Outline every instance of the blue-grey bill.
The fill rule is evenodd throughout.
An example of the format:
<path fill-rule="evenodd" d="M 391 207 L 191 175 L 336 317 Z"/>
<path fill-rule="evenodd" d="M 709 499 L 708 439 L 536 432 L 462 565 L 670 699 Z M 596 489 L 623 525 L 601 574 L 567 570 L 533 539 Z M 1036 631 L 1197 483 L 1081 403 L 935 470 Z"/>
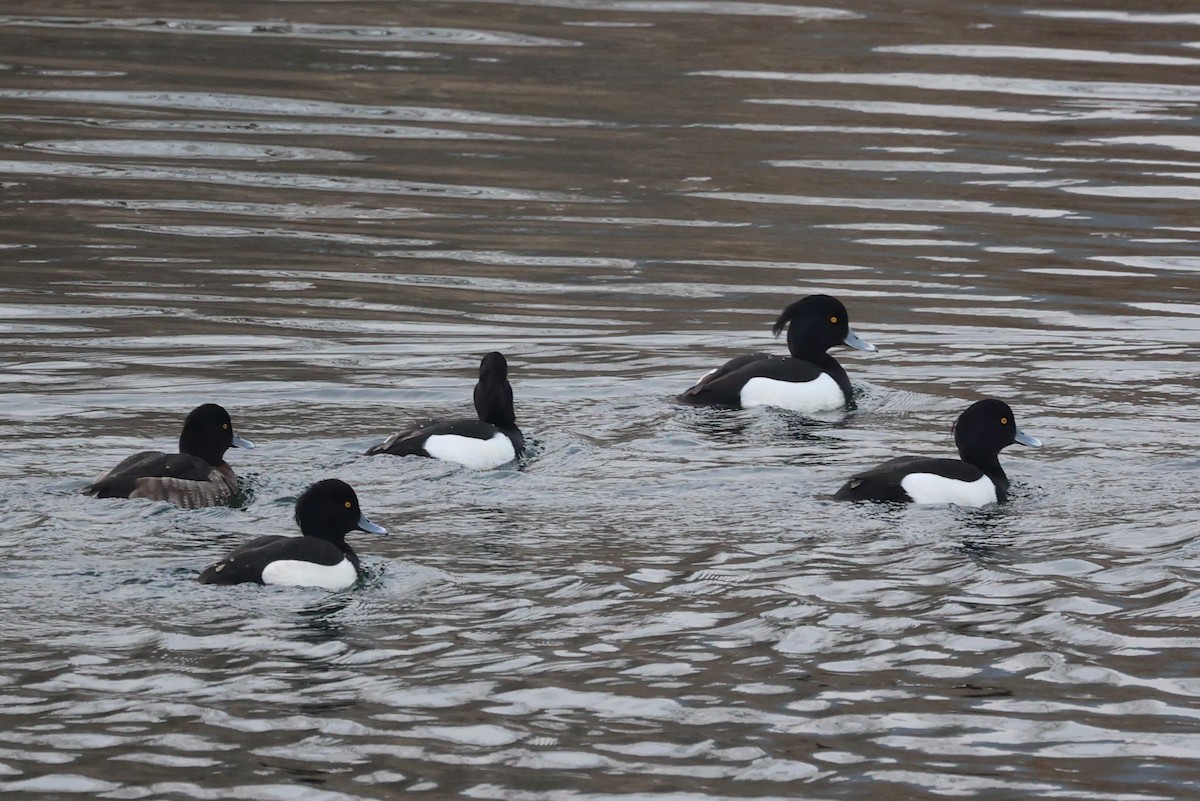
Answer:
<path fill-rule="evenodd" d="M 1042 442 L 1037 438 L 1029 435 L 1018 429 L 1014 437 L 1014 442 L 1024 445 L 1034 447 L 1042 447 Z"/>
<path fill-rule="evenodd" d="M 371 533 L 382 535 L 386 535 L 388 532 L 386 528 L 374 523 L 364 514 L 360 514 L 360 518 L 358 522 L 358 529 Z"/>
<path fill-rule="evenodd" d="M 253 449 L 255 446 L 252 442 L 241 437 L 235 433 L 232 434 L 232 446 L 245 449 Z"/>
<path fill-rule="evenodd" d="M 847 346 L 864 351 L 873 352 L 877 350 L 876 346 L 861 338 L 850 329 L 842 342 Z"/>

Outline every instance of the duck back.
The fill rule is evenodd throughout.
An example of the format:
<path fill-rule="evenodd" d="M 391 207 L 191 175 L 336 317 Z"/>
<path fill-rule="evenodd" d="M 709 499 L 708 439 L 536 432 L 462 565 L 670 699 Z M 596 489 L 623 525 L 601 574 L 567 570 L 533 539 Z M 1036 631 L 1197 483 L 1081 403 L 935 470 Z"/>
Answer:
<path fill-rule="evenodd" d="M 88 494 L 100 498 L 140 498 L 169 501 L 184 508 L 195 508 L 222 503 L 232 497 L 237 491 L 236 478 L 231 468 L 225 463 L 215 467 L 199 457 L 181 453 L 169 454 L 153 451 L 145 451 L 130 456 L 99 478 L 84 491 Z"/>

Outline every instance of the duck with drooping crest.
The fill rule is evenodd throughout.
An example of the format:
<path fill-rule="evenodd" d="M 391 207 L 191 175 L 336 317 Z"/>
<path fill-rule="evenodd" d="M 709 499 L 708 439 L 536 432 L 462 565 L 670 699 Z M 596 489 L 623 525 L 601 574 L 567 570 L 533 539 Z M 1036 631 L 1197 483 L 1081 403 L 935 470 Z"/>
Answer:
<path fill-rule="evenodd" d="M 830 295 L 810 295 L 791 304 L 782 311 L 772 329 L 776 337 L 787 327 L 788 356 L 753 353 L 737 357 L 712 370 L 677 398 L 687 404 L 743 408 L 769 406 L 807 413 L 854 408 L 852 388 L 845 370 L 827 351 L 838 344 L 865 351 L 875 351 L 876 347 L 858 336 L 850 327 L 847 310 L 842 302 Z"/>

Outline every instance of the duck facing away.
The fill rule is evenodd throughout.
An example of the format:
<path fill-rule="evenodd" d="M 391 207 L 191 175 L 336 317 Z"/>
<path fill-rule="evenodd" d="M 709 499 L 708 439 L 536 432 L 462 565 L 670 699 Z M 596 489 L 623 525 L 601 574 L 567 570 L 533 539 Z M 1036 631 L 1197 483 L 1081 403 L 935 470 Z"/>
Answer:
<path fill-rule="evenodd" d="M 961 414 L 954 426 L 953 433 L 961 460 L 945 458 L 898 457 L 850 478 L 833 497 L 834 500 L 911 502 L 921 504 L 952 504 L 975 507 L 1007 500 L 1009 481 L 998 460 L 999 451 L 1014 443 L 1035 447 L 1041 447 L 1041 441 L 1024 433 L 1016 425 L 1011 408 L 1001 400 L 987 399 L 976 402 Z"/>
<path fill-rule="evenodd" d="M 394 434 L 381 444 L 368 449 L 367 454 L 417 455 L 455 462 L 477 470 L 491 469 L 513 461 L 523 451 L 523 436 L 516 424 L 512 389 L 507 377 L 508 366 L 503 354 L 492 352 L 481 358 L 479 378 L 474 390 L 474 403 L 478 419 L 461 418 L 421 422 Z"/>
<path fill-rule="evenodd" d="M 187 415 L 179 440 L 179 453 L 171 454 L 155 451 L 143 451 L 128 457 L 85 489 L 84 493 L 100 498 L 142 498 L 167 501 L 184 508 L 192 509 L 226 503 L 238 493 L 236 474 L 223 457 L 229 447 L 254 448 L 253 444 L 235 434 L 230 416 L 224 408 L 216 404 L 202 404 Z"/>
<path fill-rule="evenodd" d="M 199 583 L 225 585 L 245 583 L 315 587 L 336 590 L 348 588 L 357 582 L 361 574 L 360 559 L 344 538 L 346 534 L 355 529 L 377 534 L 387 534 L 387 530 L 369 520 L 361 510 L 354 489 L 339 479 L 326 479 L 310 486 L 295 503 L 295 519 L 303 536 L 269 535 L 255 539 L 237 548 L 228 556 L 205 569 L 199 576 Z"/>
<path fill-rule="evenodd" d="M 771 330 L 777 338 L 786 326 L 789 357 L 757 353 L 740 356 L 709 372 L 679 397 L 680 401 L 695 405 L 713 405 L 747 408 L 757 406 L 773 406 L 801 413 L 808 413 L 854 407 L 849 379 L 839 362 L 825 351 L 840 344 L 864 351 L 876 351 L 875 346 L 859 337 L 851 330 L 845 306 L 836 298 L 826 295 L 811 295 L 793 303 L 783 310 Z"/>

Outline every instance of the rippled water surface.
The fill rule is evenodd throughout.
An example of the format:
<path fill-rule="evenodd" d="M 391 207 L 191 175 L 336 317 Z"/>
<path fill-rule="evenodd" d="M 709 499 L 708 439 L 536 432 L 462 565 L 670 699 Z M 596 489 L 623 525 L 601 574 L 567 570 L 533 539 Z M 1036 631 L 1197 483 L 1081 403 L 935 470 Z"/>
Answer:
<path fill-rule="evenodd" d="M 583 801 L 606 799 L 1192 799 L 1200 779 L 1200 385 L 1200 15 L 1177 3 L 1161 13 L 1116 3 L 787 3 L 589 0 L 105 3 L 5 1 L 0 29 L 0 793 L 14 797 L 360 799 L 412 797 Z M 671 400 L 703 371 L 742 351 L 785 348 L 769 331 L 782 306 L 812 291 L 837 294 L 878 354 L 839 352 L 860 394 L 857 413 L 806 419 L 778 411 L 690 409 Z M 1045 447 L 1004 452 L 1014 497 L 1000 509 L 882 508 L 824 501 L 849 474 L 897 453 L 952 454 L 949 424 L 970 401 L 1001 396 Z M 347 479 L 390 538 L 352 535 L 369 576 L 350 592 L 198 585 L 197 572 L 252 535 L 292 532 L 291 507 L 304 486 L 329 475 Z M 159 503 L 90 500 L 79 489 L 130 451 L 172 447 L 185 412 L 204 400 L 222 403 L 258 449 L 229 454 L 246 487 L 237 507 L 185 512 Z M 413 417 L 467 412 L 480 354 L 504 351 L 531 453 L 521 467 L 478 473 L 425 459 L 363 458 L 361 452 Z"/>

